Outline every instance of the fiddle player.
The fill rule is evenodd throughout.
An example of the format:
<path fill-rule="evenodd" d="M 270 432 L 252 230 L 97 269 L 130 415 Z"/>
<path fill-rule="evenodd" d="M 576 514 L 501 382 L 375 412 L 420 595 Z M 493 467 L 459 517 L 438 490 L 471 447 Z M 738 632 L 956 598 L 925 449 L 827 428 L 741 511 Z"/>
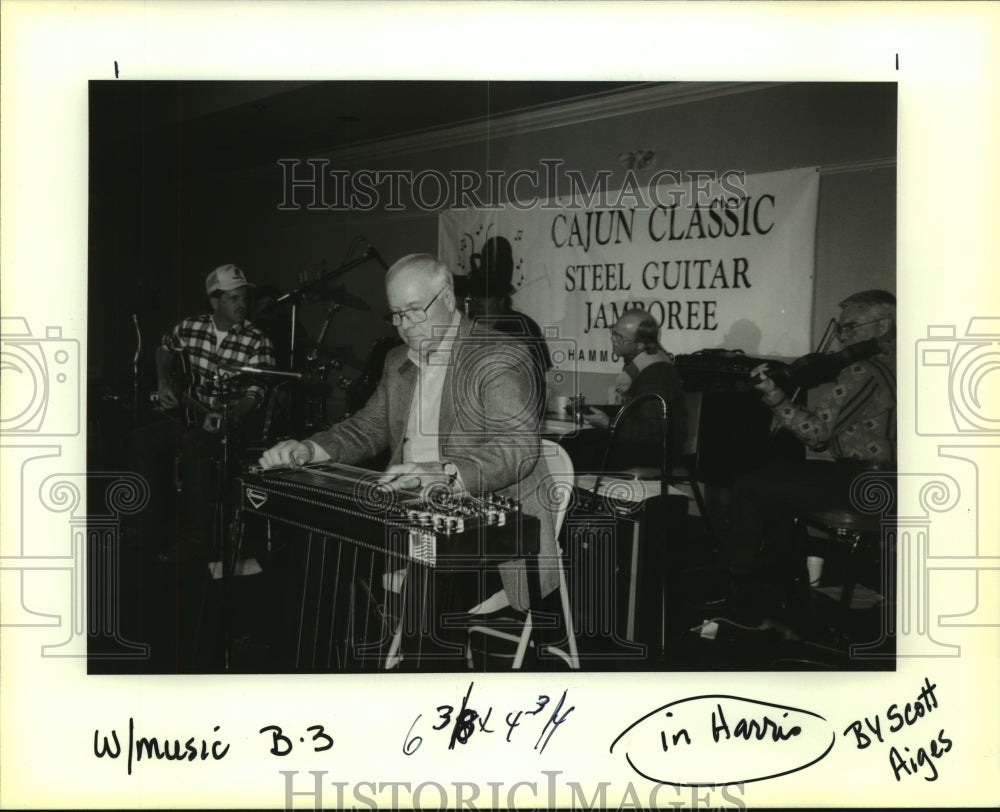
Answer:
<path fill-rule="evenodd" d="M 329 460 L 350 465 L 389 450 L 391 461 L 381 480 L 388 488 L 418 488 L 443 481 L 474 495 L 496 493 L 519 500 L 525 514 L 539 517 L 541 554 L 557 561 L 553 519 L 539 502 L 538 486 L 548 473 L 545 462 L 539 459 L 538 407 L 532 360 L 521 343 L 496 332 L 472 331 L 472 322 L 457 309 L 452 273 L 446 264 L 427 254 L 412 254 L 399 259 L 386 273 L 387 316 L 405 343 L 388 351 L 379 385 L 366 404 L 349 418 L 302 441 L 286 440 L 266 451 L 259 461 L 264 469 Z M 505 591 L 510 605 L 523 611 L 528 608 L 526 567 L 522 561 L 500 564 L 498 574 L 487 572 L 485 596 L 492 594 L 490 579 L 498 581 L 492 589 Z M 558 571 L 541 567 L 542 596 L 552 592 L 558 583 Z"/>
<path fill-rule="evenodd" d="M 895 296 L 883 290 L 868 290 L 851 295 L 840 303 L 841 312 L 835 326 L 837 340 L 847 350 L 870 349 L 870 354 L 847 362 L 832 384 L 823 389 L 808 407 L 794 403 L 772 378 L 765 363 L 750 373 L 776 421 L 812 451 L 828 451 L 831 458 L 776 462 L 742 477 L 734 483 L 729 515 L 729 529 L 723 533 L 722 557 L 724 565 L 734 577 L 736 589 L 755 568 L 763 539 L 777 550 L 790 549 L 793 517 L 803 511 L 851 508 L 850 487 L 859 472 L 874 469 L 894 470 L 896 463 L 896 429 Z"/>

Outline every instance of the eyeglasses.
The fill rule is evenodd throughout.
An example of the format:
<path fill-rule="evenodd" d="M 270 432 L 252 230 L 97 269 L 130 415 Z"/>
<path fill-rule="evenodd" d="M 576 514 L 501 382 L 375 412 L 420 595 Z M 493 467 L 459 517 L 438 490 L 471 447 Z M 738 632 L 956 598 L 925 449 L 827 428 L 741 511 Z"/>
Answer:
<path fill-rule="evenodd" d="M 404 316 L 410 324 L 419 324 L 427 321 L 427 311 L 444 291 L 447 286 L 440 289 L 428 303 L 422 307 L 414 307 L 398 311 L 389 311 L 384 314 L 385 319 L 395 326 L 401 326 Z"/>
<path fill-rule="evenodd" d="M 882 320 L 881 318 L 860 323 L 854 322 L 848 322 L 844 323 L 834 322 L 834 330 L 839 334 L 852 333 L 856 332 L 859 328 L 876 323 Z"/>
<path fill-rule="evenodd" d="M 626 336 L 612 329 L 611 334 L 611 341 L 617 341 L 623 343 L 627 343 L 636 339 Z"/>

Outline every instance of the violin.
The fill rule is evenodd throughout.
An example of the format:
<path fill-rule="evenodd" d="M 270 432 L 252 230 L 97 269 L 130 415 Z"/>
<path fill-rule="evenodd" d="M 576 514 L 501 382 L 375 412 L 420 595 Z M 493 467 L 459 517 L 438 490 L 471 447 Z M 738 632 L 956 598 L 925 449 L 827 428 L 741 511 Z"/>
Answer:
<path fill-rule="evenodd" d="M 769 362 L 766 371 L 761 375 L 753 376 L 751 380 L 753 384 L 759 383 L 766 374 L 787 396 L 792 397 L 801 389 L 810 389 L 822 384 L 835 381 L 841 370 L 858 360 L 863 360 L 877 355 L 881 350 L 877 338 L 872 338 L 846 347 L 836 352 L 830 353 L 816 352 L 805 355 L 789 364 L 778 362 Z"/>

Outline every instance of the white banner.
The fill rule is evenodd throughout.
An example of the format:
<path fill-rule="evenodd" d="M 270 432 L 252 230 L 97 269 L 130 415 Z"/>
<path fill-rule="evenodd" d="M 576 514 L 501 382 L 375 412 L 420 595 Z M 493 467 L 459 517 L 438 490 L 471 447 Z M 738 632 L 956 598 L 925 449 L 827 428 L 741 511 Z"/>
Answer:
<path fill-rule="evenodd" d="M 501 236 L 512 244 L 514 261 L 514 307 L 576 345 L 576 367 L 583 372 L 613 372 L 620 366 L 610 350 L 610 329 L 623 310 L 638 305 L 654 314 L 661 326 L 661 341 L 668 350 L 678 355 L 708 348 L 740 349 L 750 355 L 799 356 L 810 350 L 814 254 L 819 182 L 818 167 L 754 175 L 701 173 L 686 183 L 675 185 L 681 173 L 660 172 L 658 182 L 640 186 L 630 172 L 622 189 L 610 192 L 576 183 L 568 197 L 536 201 L 530 208 L 507 205 L 493 210 L 457 209 L 443 211 L 439 218 L 439 255 L 459 273 L 469 273 L 471 256 L 480 252 L 487 238 Z"/>

